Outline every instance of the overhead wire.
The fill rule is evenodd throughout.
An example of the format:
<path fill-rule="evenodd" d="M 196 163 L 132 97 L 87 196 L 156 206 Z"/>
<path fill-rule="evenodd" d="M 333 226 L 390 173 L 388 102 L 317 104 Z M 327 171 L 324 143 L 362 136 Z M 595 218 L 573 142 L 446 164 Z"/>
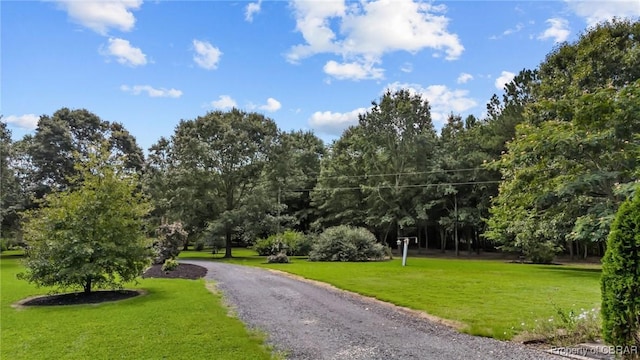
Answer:
<path fill-rule="evenodd" d="M 466 185 L 489 184 L 495 184 L 500 183 L 503 181 L 494 180 L 492 181 L 485 181 L 463 182 L 432 183 L 426 184 L 400 185 L 396 186 L 392 185 L 374 186 L 370 186 L 362 184 L 360 186 L 346 187 L 315 188 L 299 189 L 283 189 L 283 191 L 292 192 L 322 191 L 331 191 L 354 190 L 358 190 L 370 188 L 373 189 L 389 189 L 412 188 L 432 187 L 437 186 L 451 186 Z"/>
<path fill-rule="evenodd" d="M 375 174 L 348 175 L 330 175 L 332 176 L 322 175 L 322 179 L 333 179 L 338 178 L 342 179 L 349 178 L 363 178 L 380 177 L 391 176 L 414 175 L 422 175 L 442 173 L 443 174 L 447 173 L 451 173 L 473 171 L 478 171 L 482 170 L 487 171 L 494 171 L 494 170 L 481 167 L 474 168 L 452 169 L 442 169 L 426 171 L 408 172 L 389 173 Z M 320 177 L 320 174 L 308 174 L 304 175 L 298 175 L 296 176 L 316 176 Z M 293 175 L 294 178 L 296 175 Z"/>

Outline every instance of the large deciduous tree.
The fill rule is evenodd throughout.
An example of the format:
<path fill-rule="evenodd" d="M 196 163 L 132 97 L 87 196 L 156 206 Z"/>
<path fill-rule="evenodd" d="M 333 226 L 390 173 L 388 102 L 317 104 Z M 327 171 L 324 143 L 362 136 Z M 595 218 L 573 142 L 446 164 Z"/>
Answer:
<path fill-rule="evenodd" d="M 28 246 L 25 261 L 26 270 L 20 277 L 41 286 L 55 286 L 63 288 L 81 287 L 88 294 L 96 287 L 119 287 L 141 275 L 150 260 L 150 248 L 143 230 L 144 218 L 151 208 L 139 190 L 138 177 L 124 168 L 119 160 L 111 157 L 106 144 L 100 148 L 87 147 L 86 161 L 76 163 L 75 170 L 77 175 L 69 180 L 69 188 L 48 194 L 45 198 L 43 206 L 27 213 L 24 238 Z"/>
<path fill-rule="evenodd" d="M 144 161 L 144 156 L 135 139 L 121 124 L 105 121 L 87 110 L 62 108 L 56 111 L 52 116 L 44 115 L 40 117 L 36 131 L 30 142 L 28 151 L 32 168 L 30 176 L 37 198 L 52 190 L 63 189 L 69 185 L 69 179 L 76 175 L 75 164 L 81 161 L 86 161 L 92 149 L 106 141 L 109 150 L 113 156 L 119 156 L 125 167 L 130 170 L 137 171 L 142 168 Z"/>
<path fill-rule="evenodd" d="M 619 193 L 618 185 L 632 181 L 637 162 L 634 152 L 639 142 L 632 136 L 640 131 L 640 122 L 638 118 L 640 89 L 640 63 L 633 60 L 640 56 L 640 22 L 614 21 L 599 25 L 582 35 L 576 43 L 563 45 L 553 51 L 540 66 L 537 82 L 533 88 L 533 101 L 525 109 L 525 122 L 517 127 L 516 135 L 498 164 L 505 179 L 495 203 L 487 236 L 502 243 L 507 249 L 520 249 L 537 260 L 548 261 L 565 243 L 571 251 L 576 241 L 586 250 L 591 242 L 604 242 L 615 211 L 624 197 Z"/>
<path fill-rule="evenodd" d="M 365 139 L 361 127 L 353 126 L 346 130 L 339 139 L 334 141 L 328 148 L 321 162 L 320 174 L 316 186 L 311 194 L 312 204 L 317 210 L 319 215 L 313 224 L 313 228 L 317 230 L 327 227 L 341 225 L 365 226 L 366 211 L 364 195 L 361 185 L 365 175 L 364 161 L 363 156 Z"/>
<path fill-rule="evenodd" d="M 273 121 L 258 113 L 248 113 L 235 109 L 228 112 L 214 111 L 193 120 L 181 121 L 171 139 L 170 153 L 172 172 L 181 190 L 204 202 L 209 204 L 211 211 L 204 215 L 211 231 L 215 234 L 224 235 L 226 242 L 225 257 L 232 257 L 232 238 L 237 227 L 241 225 L 248 208 L 256 202 L 250 198 L 254 195 L 253 191 L 259 185 L 260 179 L 273 147 L 273 142 L 278 134 L 277 127 Z"/>
<path fill-rule="evenodd" d="M 282 206 L 278 211 L 284 223 L 290 227 L 305 232 L 309 231 L 311 224 L 317 217 L 317 213 L 311 205 L 311 190 L 316 186 L 318 177 L 320 173 L 320 164 L 325 151 L 323 141 L 310 132 L 293 131 L 280 133 L 268 166 L 265 170 L 265 178 L 268 182 L 268 189 L 271 194 L 276 194 L 276 202 Z M 286 219 L 291 219 L 288 224 Z"/>
<path fill-rule="evenodd" d="M 371 110 L 359 117 L 359 125 L 365 138 L 363 155 L 366 174 L 373 175 L 362 179 L 364 194 L 368 209 L 366 222 L 370 226 L 381 231 L 386 242 L 391 231 L 395 232 L 395 228 L 413 227 L 417 225 L 418 215 L 413 200 L 421 194 L 420 186 L 425 182 L 424 172 L 431 169 L 434 163 L 436 148 L 436 135 L 431 118 L 429 102 L 418 94 L 413 94 L 407 90 L 400 90 L 395 92 L 387 91 L 378 102 L 373 102 Z"/>
<path fill-rule="evenodd" d="M 11 140 L 11 132 L 7 127 L 6 123 L 0 121 L 0 223 L 1 237 L 7 236 L 7 230 L 11 231 L 16 229 L 18 222 L 18 215 L 21 208 L 23 196 L 17 175 L 12 165 L 16 157 L 15 143 Z"/>

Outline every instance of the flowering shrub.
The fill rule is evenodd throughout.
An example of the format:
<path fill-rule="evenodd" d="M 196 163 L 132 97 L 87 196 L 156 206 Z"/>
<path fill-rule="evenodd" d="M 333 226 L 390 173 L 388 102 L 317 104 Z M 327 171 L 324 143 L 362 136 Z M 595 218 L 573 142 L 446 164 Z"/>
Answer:
<path fill-rule="evenodd" d="M 183 245 L 187 238 L 188 233 L 183 228 L 181 222 L 175 222 L 171 224 L 161 224 L 156 230 L 157 238 L 153 243 L 153 247 L 155 254 L 154 264 L 163 264 L 165 260 L 177 257 L 180 251 L 180 247 Z"/>

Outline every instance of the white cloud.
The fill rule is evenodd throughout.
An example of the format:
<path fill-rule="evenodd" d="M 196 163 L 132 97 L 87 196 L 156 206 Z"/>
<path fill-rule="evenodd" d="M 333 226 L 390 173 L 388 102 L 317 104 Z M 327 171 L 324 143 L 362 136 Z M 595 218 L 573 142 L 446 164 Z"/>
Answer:
<path fill-rule="evenodd" d="M 618 0 L 596 1 L 572 0 L 565 0 L 570 10 L 580 17 L 584 18 L 589 26 L 593 26 L 600 22 L 613 19 L 614 17 L 623 18 L 635 18 L 640 17 L 640 5 L 637 0 Z"/>
<path fill-rule="evenodd" d="M 342 67 L 338 67 L 339 63 L 333 60 L 325 66 L 325 70 L 335 70 L 328 75 L 337 75 L 352 79 L 363 78 L 356 76 L 344 76 L 345 65 L 349 65 L 353 70 L 371 68 L 373 64 L 380 64 L 384 54 L 399 51 L 415 53 L 427 48 L 435 50 L 438 54 L 443 53 L 448 60 L 456 59 L 465 51 L 457 35 L 447 31 L 449 19 L 441 13 L 447 9 L 444 5 L 435 6 L 431 4 L 409 0 L 379 0 L 358 2 L 332 1 L 309 1 L 301 0 L 293 2 L 294 14 L 296 21 L 296 28 L 303 36 L 305 43 L 293 46 L 287 54 L 287 59 L 291 62 L 296 63 L 303 59 L 317 54 L 326 53 L 338 55 L 342 58 Z M 377 74 L 381 74 L 382 69 L 376 69 L 375 75 L 369 74 L 367 78 L 379 78 Z"/>
<path fill-rule="evenodd" d="M 136 19 L 130 10 L 138 10 L 142 4 L 142 0 L 121 0 L 99 1 L 59 0 L 58 4 L 67 12 L 71 20 L 103 35 L 107 35 L 109 28 L 113 28 L 123 31 L 130 31 L 134 27 Z"/>
<path fill-rule="evenodd" d="M 261 11 L 261 6 L 262 0 L 258 0 L 257 2 L 248 4 L 245 9 L 245 20 L 249 22 L 253 22 L 253 16 Z"/>
<path fill-rule="evenodd" d="M 107 48 L 101 47 L 100 52 L 102 55 L 115 57 L 118 63 L 135 67 L 147 64 L 146 55 L 142 52 L 140 48 L 133 47 L 128 40 L 117 38 L 109 38 Z"/>
<path fill-rule="evenodd" d="M 516 24 L 515 28 L 510 28 L 504 31 L 503 31 L 502 35 L 505 36 L 507 36 L 516 33 L 520 31 L 524 28 L 524 25 L 521 23 L 517 23 L 519 24 Z"/>
<path fill-rule="evenodd" d="M 19 128 L 29 130 L 36 130 L 40 117 L 34 114 L 25 114 L 20 116 L 12 115 L 7 116 L 1 118 L 1 121 Z"/>
<path fill-rule="evenodd" d="M 274 112 L 280 109 L 281 107 L 281 103 L 277 100 L 273 98 L 268 98 L 266 104 L 259 107 L 259 109 L 269 112 Z"/>
<path fill-rule="evenodd" d="M 234 99 L 227 95 L 221 95 L 218 100 L 211 101 L 211 105 L 215 108 L 220 109 L 227 109 L 237 107 L 237 103 Z"/>
<path fill-rule="evenodd" d="M 473 75 L 466 73 L 463 72 L 462 74 L 461 72 L 457 79 L 457 83 L 459 84 L 463 84 L 469 82 L 467 81 L 473 80 Z"/>
<path fill-rule="evenodd" d="M 400 68 L 401 71 L 407 73 L 411 73 L 413 70 L 413 64 L 408 62 L 405 62 Z"/>
<path fill-rule="evenodd" d="M 201 67 L 208 70 L 216 69 L 221 56 L 223 53 L 217 48 L 212 45 L 208 42 L 195 39 L 193 41 L 193 45 L 195 53 L 193 60 Z"/>
<path fill-rule="evenodd" d="M 120 88 L 122 91 L 130 93 L 134 95 L 138 95 L 144 92 L 146 92 L 149 97 L 163 97 L 178 98 L 182 96 L 182 91 L 173 88 L 169 89 L 163 88 L 155 88 L 149 85 L 135 85 L 131 87 L 127 85 L 122 85 Z"/>
<path fill-rule="evenodd" d="M 502 71 L 500 76 L 496 79 L 494 83 L 495 87 L 499 90 L 503 90 L 506 84 L 507 84 L 512 81 L 515 76 L 515 74 L 511 72 L 507 71 Z"/>
<path fill-rule="evenodd" d="M 509 28 L 505 30 L 499 35 L 493 35 L 488 38 L 491 40 L 495 40 L 520 32 L 525 27 L 523 23 L 519 23 L 513 28 Z"/>
<path fill-rule="evenodd" d="M 333 60 L 329 60 L 323 68 L 325 73 L 338 79 L 362 80 L 363 79 L 379 79 L 383 78 L 384 70 L 380 68 L 374 67 L 374 63 L 364 63 L 358 62 L 338 63 Z"/>
<path fill-rule="evenodd" d="M 566 41 L 570 33 L 569 29 L 569 24 L 566 19 L 558 18 L 551 18 L 546 20 L 546 23 L 550 25 L 543 33 L 538 36 L 538 39 L 542 40 L 549 39 L 554 39 L 554 43 L 560 43 Z"/>
<path fill-rule="evenodd" d="M 468 91 L 464 90 L 453 90 L 444 85 L 433 85 L 425 87 L 415 84 L 394 82 L 388 85 L 383 91 L 389 90 L 393 92 L 403 89 L 408 90 L 411 94 L 420 96 L 428 101 L 431 108 L 431 113 L 432 119 L 437 128 L 441 127 L 445 123 L 448 116 L 451 112 L 458 113 L 463 113 L 477 106 L 477 102 L 468 96 Z M 309 120 L 309 125 L 316 130 L 331 135 L 339 135 L 347 128 L 358 123 L 358 115 L 366 113 L 370 108 L 359 108 L 352 111 L 343 113 L 327 111 L 313 113 Z"/>
<path fill-rule="evenodd" d="M 326 134 L 335 135 L 341 135 L 344 130 L 350 126 L 358 124 L 359 115 L 365 113 L 369 110 L 365 108 L 359 108 L 345 113 L 326 111 L 313 113 L 308 121 L 310 126 L 314 129 Z"/>
<path fill-rule="evenodd" d="M 426 87 L 416 84 L 394 82 L 385 88 L 393 92 L 403 89 L 407 89 L 411 94 L 418 94 L 424 99 L 428 100 L 431 110 L 432 119 L 437 128 L 441 127 L 445 122 L 448 116 L 451 112 L 456 113 L 463 113 L 477 106 L 477 102 L 472 98 L 468 97 L 468 90 L 453 90 L 444 85 L 431 85 Z"/>

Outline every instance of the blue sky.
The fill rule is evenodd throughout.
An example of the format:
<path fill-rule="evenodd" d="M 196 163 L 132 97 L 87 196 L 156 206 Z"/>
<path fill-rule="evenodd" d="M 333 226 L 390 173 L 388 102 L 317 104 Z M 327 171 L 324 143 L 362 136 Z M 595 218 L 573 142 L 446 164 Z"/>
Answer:
<path fill-rule="evenodd" d="M 327 142 L 335 138 L 388 89 L 408 88 L 426 97 L 431 104 L 434 123 L 439 129 L 448 113 L 483 115 L 491 94 L 501 93 L 502 85 L 522 68 L 535 68 L 559 41 L 574 41 L 588 26 L 613 17 L 640 17 L 640 1 L 460 1 L 438 2 L 411 0 L 319 1 L 86 1 L 74 0 L 66 1 L 1 1 L 1 114 L 17 139 L 35 129 L 39 115 L 50 115 L 62 107 L 88 109 L 105 120 L 123 123 L 145 150 L 162 136 L 170 137 L 181 119 L 191 119 L 216 109 L 236 108 L 264 113 L 285 130 L 310 129 Z"/>

